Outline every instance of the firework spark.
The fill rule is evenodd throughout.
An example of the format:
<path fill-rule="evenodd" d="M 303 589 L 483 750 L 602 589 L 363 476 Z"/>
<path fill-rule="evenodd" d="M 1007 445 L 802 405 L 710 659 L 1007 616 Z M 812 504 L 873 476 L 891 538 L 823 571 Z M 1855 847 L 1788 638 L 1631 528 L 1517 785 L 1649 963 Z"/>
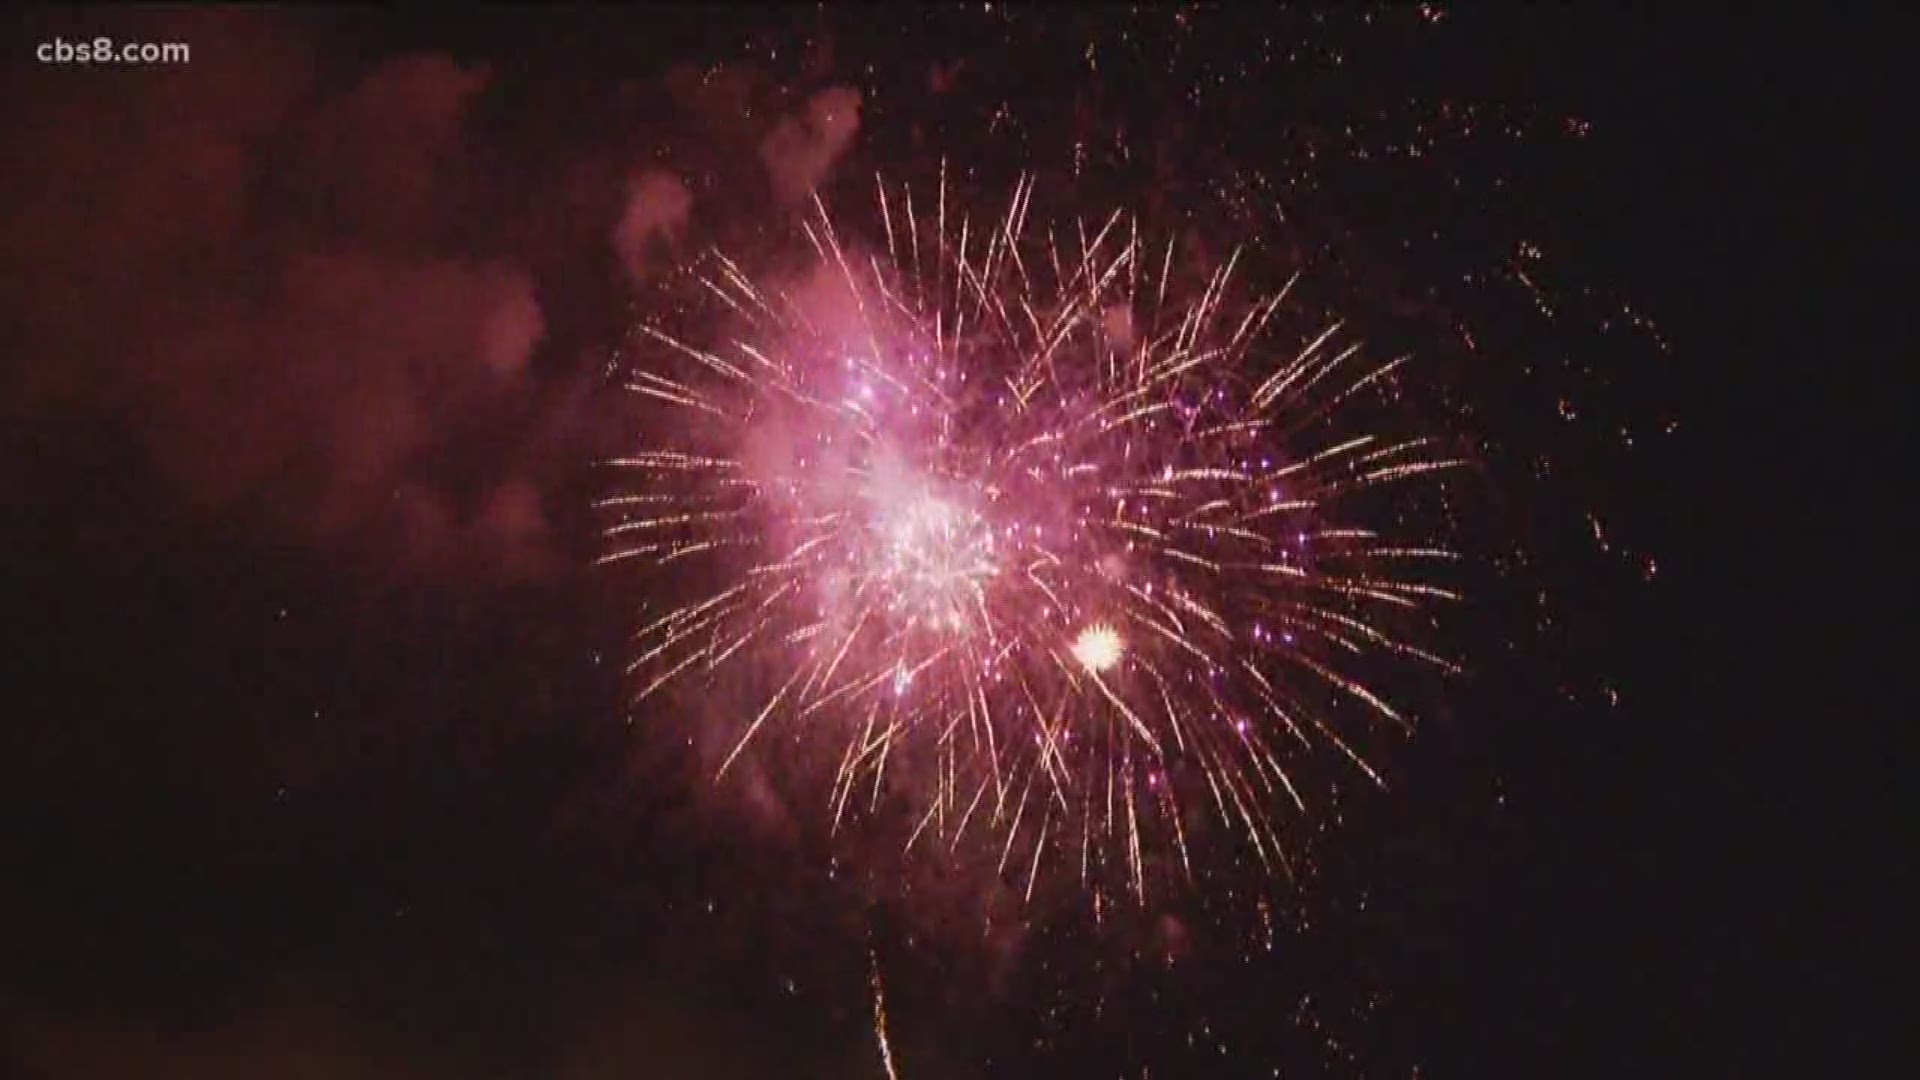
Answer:
<path fill-rule="evenodd" d="M 1090 674 L 1097 674 L 1113 667 L 1120 659 L 1124 651 L 1124 644 L 1117 631 L 1105 623 L 1088 627 L 1077 638 L 1072 649 L 1074 657 Z"/>
<path fill-rule="evenodd" d="M 1189 286 L 1176 271 L 1176 244 L 1148 240 L 1119 212 L 1095 228 L 1029 228 L 1032 183 L 1018 184 L 1006 212 L 983 226 L 950 205 L 944 175 L 932 208 L 881 182 L 873 252 L 843 241 L 823 204 L 805 227 L 821 271 L 800 289 L 765 288 L 719 253 L 691 275 L 713 304 L 687 330 L 660 320 L 638 326 L 631 389 L 670 413 L 653 429 L 676 433 L 618 460 L 619 492 L 604 500 L 609 562 L 631 560 L 713 586 L 641 621 L 632 666 L 637 698 L 750 669 L 766 686 L 718 769 L 723 776 L 772 724 L 829 740 L 839 761 L 823 800 L 836 828 L 896 795 L 914 807 L 908 847 L 980 836 L 1030 896 L 1044 866 L 1068 866 L 1086 883 L 1115 868 L 1142 902 L 1158 867 L 1193 878 L 1192 845 L 1214 836 L 1271 871 L 1289 868 L 1280 826 L 1309 807 L 1299 772 L 1328 749 L 1379 782 L 1360 750 L 1366 725 L 1409 723 L 1373 684 L 1384 661 L 1409 660 L 1452 672 L 1454 664 L 1408 639 L 1431 603 L 1455 598 L 1427 573 L 1454 554 L 1422 535 L 1387 537 L 1375 528 L 1420 519 L 1396 493 L 1461 463 L 1426 441 L 1367 426 L 1355 406 L 1390 391 L 1400 360 L 1368 365 L 1334 324 L 1276 350 L 1273 329 L 1289 291 L 1235 303 L 1235 257 Z"/>
<path fill-rule="evenodd" d="M 877 955 L 870 954 L 870 984 L 873 1015 L 873 1029 L 876 1045 L 888 1080 L 899 1080 L 888 1032 L 884 987 L 881 979 Z"/>

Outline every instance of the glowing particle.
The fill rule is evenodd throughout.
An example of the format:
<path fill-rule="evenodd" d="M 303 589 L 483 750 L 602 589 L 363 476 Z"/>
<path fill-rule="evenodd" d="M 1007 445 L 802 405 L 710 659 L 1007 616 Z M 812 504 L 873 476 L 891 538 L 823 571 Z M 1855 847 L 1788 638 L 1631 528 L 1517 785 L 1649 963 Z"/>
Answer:
<path fill-rule="evenodd" d="M 1086 670 L 1097 673 L 1110 669 L 1118 662 L 1124 652 L 1124 643 L 1118 632 L 1109 625 L 1103 623 L 1089 626 L 1080 633 L 1072 648 L 1073 655 Z"/>

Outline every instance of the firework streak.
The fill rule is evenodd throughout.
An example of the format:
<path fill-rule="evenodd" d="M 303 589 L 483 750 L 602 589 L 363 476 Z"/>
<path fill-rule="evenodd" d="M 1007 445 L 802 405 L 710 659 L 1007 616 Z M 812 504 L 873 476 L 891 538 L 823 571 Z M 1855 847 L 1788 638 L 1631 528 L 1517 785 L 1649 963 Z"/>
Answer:
<path fill-rule="evenodd" d="M 637 562 L 651 569 L 650 597 L 701 581 L 712 587 L 642 613 L 630 673 L 640 700 L 677 686 L 758 686 L 718 770 L 721 778 L 773 728 L 824 741 L 839 762 L 821 796 L 836 831 L 883 806 L 907 805 L 906 850 L 955 850 L 970 837 L 1028 897 L 1043 871 L 1111 878 L 1144 902 L 1159 871 L 1192 881 L 1204 837 L 1273 872 L 1289 869 L 1281 827 L 1310 806 L 1300 770 L 1328 752 L 1379 783 L 1355 736 L 1410 723 L 1371 683 L 1384 665 L 1455 667 L 1413 643 L 1433 603 L 1457 598 L 1429 578 L 1453 553 L 1423 536 L 1387 538 L 1371 527 L 1420 519 L 1399 496 L 1460 463 L 1423 440 L 1357 425 L 1353 406 L 1391 391 L 1399 361 L 1369 365 L 1333 324 L 1275 346 L 1273 327 L 1289 289 L 1253 302 L 1232 301 L 1236 256 L 1209 272 L 1187 273 L 1173 241 L 1149 241 L 1123 213 L 1097 226 L 1028 227 L 1031 181 L 1016 186 L 1006 213 L 983 227 L 949 205 L 944 175 L 932 207 L 881 181 L 873 251 L 843 240 L 822 203 L 804 226 L 819 261 L 813 278 L 790 289 L 763 288 L 720 253 L 689 272 L 708 300 L 692 331 L 656 319 L 635 328 L 629 388 L 658 409 L 645 447 L 613 462 L 617 493 L 602 501 L 608 562 Z"/>

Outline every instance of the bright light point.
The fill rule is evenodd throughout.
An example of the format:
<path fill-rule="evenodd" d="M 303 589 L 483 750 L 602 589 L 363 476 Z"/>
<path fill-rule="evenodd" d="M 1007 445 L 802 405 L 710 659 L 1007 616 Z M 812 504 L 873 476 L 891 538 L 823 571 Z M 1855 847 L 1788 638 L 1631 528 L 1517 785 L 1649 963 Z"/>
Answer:
<path fill-rule="evenodd" d="M 1072 650 L 1075 657 L 1087 671 L 1096 673 L 1107 670 L 1116 664 L 1124 652 L 1124 643 L 1116 630 L 1108 624 L 1097 624 L 1084 629 L 1076 640 Z"/>

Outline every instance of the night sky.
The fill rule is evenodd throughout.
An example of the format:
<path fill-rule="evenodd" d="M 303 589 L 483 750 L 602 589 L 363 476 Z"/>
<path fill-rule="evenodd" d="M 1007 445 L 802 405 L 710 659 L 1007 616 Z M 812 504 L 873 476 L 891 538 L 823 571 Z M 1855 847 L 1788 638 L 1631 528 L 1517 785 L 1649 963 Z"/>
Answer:
<path fill-rule="evenodd" d="M 1861 660 L 1825 666 L 1760 626 L 1813 613 L 1833 579 L 1786 570 L 1817 559 L 1818 499 L 1860 492 L 1856 462 L 1887 460 L 1895 428 L 1859 422 L 1853 469 L 1817 468 L 1801 450 L 1874 392 L 1873 329 L 1847 266 L 1892 83 L 1864 46 L 1888 27 L 1397 9 L 1332 13 L 973 7 L 490 12 L 443 19 L 315 10 L 56 12 L 9 16 L 3 56 L 0 564 L 11 642 L 0 746 L 0 1074 L 31 1077 L 883 1077 L 870 978 L 879 970 L 900 1077 L 1848 1075 L 1869 1061 L 1868 1022 L 1891 1014 L 1888 853 L 1862 878 L 1842 869 L 1894 785 L 1889 764 L 1842 785 L 1832 747 L 1870 744 Z M 1473 561 L 1473 600 L 1452 630 L 1470 671 L 1422 708 L 1419 736 L 1386 751 L 1387 791 L 1348 778 L 1310 840 L 1312 874 L 1113 917 L 1018 903 L 934 866 L 899 889 L 875 889 L 817 822 L 819 807 L 711 780 L 666 706 L 631 707 L 622 671 L 640 583 L 595 564 L 605 462 L 635 437 L 617 385 L 629 328 L 683 260 L 717 244 L 766 269 L 789 267 L 807 196 L 860 208 L 879 174 L 932 186 L 943 161 L 961 195 L 992 205 L 1025 173 L 1066 217 L 1127 205 L 1220 251 L 1241 240 L 1386 351 L 1411 351 L 1431 375 L 1426 415 L 1478 461 L 1455 532 Z M 191 44 L 190 64 L 114 67 L 35 64 L 38 42 L 99 36 Z M 1242 900 L 1272 896 L 1270 933 Z"/>

